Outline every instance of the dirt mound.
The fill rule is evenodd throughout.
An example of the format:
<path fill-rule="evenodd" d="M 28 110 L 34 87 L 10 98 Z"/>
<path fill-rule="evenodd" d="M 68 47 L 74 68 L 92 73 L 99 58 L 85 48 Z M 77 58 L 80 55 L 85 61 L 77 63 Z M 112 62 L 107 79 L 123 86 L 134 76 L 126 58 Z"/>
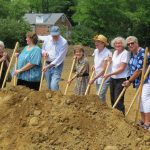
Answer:
<path fill-rule="evenodd" d="M 93 95 L 85 97 L 71 96 L 63 96 L 61 93 L 57 92 L 46 91 L 38 92 L 22 87 L 10 87 L 0 91 L 0 149 L 3 150 L 104 150 L 127 150 L 131 149 L 148 150 L 150 147 L 150 134 L 143 130 L 135 127 L 128 123 L 126 121 L 120 113 L 107 107 L 108 106 L 101 105 L 97 96 Z"/>

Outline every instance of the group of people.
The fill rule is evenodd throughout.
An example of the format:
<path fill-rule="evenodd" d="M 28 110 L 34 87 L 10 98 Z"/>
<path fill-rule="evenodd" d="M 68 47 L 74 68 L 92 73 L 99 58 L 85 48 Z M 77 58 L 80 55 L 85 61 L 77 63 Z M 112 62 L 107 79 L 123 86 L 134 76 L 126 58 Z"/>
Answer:
<path fill-rule="evenodd" d="M 75 46 L 75 55 L 77 59 L 76 66 L 75 65 L 76 71 L 76 76 L 77 80 L 76 85 L 77 87 L 83 87 L 78 90 L 78 95 L 84 95 L 86 87 L 83 88 L 85 86 L 89 83 L 90 84 L 96 83 L 97 94 L 99 92 L 99 88 L 105 78 L 102 88 L 99 94 L 102 103 L 106 103 L 106 93 L 109 85 L 110 87 L 110 91 L 111 105 L 114 106 L 115 102 L 124 88 L 125 87 L 129 87 L 133 83 L 133 87 L 137 89 L 139 87 L 141 79 L 141 75 L 143 67 L 143 63 L 144 59 L 145 49 L 139 46 L 138 39 L 134 36 L 130 36 L 125 39 L 121 37 L 116 37 L 111 41 L 111 45 L 114 49 L 113 53 L 106 47 L 108 44 L 107 38 L 103 35 L 99 35 L 94 37 L 95 44 L 96 48 L 93 53 L 94 59 L 94 66 L 91 68 L 94 70 L 95 74 L 94 78 L 90 80 L 83 80 L 85 77 L 83 72 L 81 72 L 82 67 L 85 66 L 86 73 L 88 73 L 89 69 L 87 58 L 85 58 L 84 50 L 82 50 L 79 46 L 77 50 Z M 138 125 L 142 126 L 146 129 L 150 130 L 150 74 L 149 72 L 144 82 L 141 99 L 140 108 L 141 115 L 141 119 L 138 123 Z M 124 114 L 125 114 L 124 96 L 125 92 L 124 93 L 115 107 L 119 110 Z M 147 61 L 146 68 L 148 68 L 150 64 L 150 52 L 147 56 Z M 110 64 L 108 71 L 109 72 L 105 72 L 106 68 Z M 82 57 L 79 57 L 78 50 L 82 55 Z M 81 80 L 87 83 L 82 84 Z M 129 51 L 124 48 L 128 47 Z M 78 81 L 80 76 L 80 83 Z M 71 79 L 69 82 L 73 81 Z M 77 71 L 80 70 L 80 72 Z"/>
<path fill-rule="evenodd" d="M 138 45 L 138 39 L 134 36 L 130 36 L 125 39 L 121 37 L 116 37 L 111 41 L 111 45 L 114 49 L 113 52 L 106 47 L 109 45 L 107 38 L 101 34 L 94 37 L 93 40 L 94 40 L 96 49 L 95 49 L 93 54 L 94 60 L 94 64 L 92 68 L 94 75 L 93 79 L 89 80 L 89 71 L 90 69 L 88 60 L 85 54 L 84 46 L 78 45 L 74 45 L 74 54 L 75 64 L 73 70 L 75 73 L 71 79 L 66 82 L 69 84 L 76 78 L 76 83 L 74 93 L 77 95 L 84 95 L 88 84 L 92 84 L 95 83 L 97 92 L 99 96 L 102 103 L 106 103 L 106 93 L 109 86 L 110 88 L 111 105 L 113 106 L 116 100 L 122 91 L 124 87 L 129 87 L 132 83 L 134 88 L 138 88 L 140 84 L 142 70 L 143 66 L 144 56 L 145 50 Z M 26 37 L 27 45 L 20 54 L 16 54 L 18 61 L 17 68 L 14 73 L 18 77 L 17 85 L 21 85 L 26 86 L 32 89 L 38 90 L 40 85 L 41 76 L 42 70 L 45 74 L 46 81 L 49 89 L 54 91 L 59 90 L 59 82 L 61 78 L 61 74 L 63 69 L 64 60 L 66 56 L 68 48 L 68 44 L 66 39 L 61 36 L 59 26 L 53 26 L 50 30 L 50 35 L 46 37 L 44 41 L 41 49 L 37 46 L 38 41 L 38 37 L 35 33 L 31 32 L 27 33 Z M 150 130 L 150 73 L 149 73 L 144 83 L 142 92 L 140 109 L 141 113 L 141 119 L 138 124 L 141 125 L 146 129 Z M 9 62 L 8 54 L 4 52 L 4 43 L 0 40 L 0 62 L 5 61 L 4 70 L 2 76 L 0 80 L 1 85 Z M 120 100 L 116 106 L 116 108 L 125 114 L 124 93 Z M 46 61 L 46 65 L 42 68 L 42 62 L 41 64 L 42 55 Z M 150 64 L 150 54 L 148 54 L 147 63 L 147 68 Z M 99 88 L 104 79 L 102 89 L 99 94 Z M 109 67 L 107 73 L 106 71 L 106 67 Z M 129 51 L 125 49 L 128 47 Z"/>

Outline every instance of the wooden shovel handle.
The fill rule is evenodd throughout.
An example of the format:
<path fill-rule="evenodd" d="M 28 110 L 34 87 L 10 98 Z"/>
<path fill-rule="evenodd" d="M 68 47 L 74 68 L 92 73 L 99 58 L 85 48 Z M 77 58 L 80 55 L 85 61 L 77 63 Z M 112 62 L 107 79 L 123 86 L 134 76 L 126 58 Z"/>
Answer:
<path fill-rule="evenodd" d="M 42 73 L 40 82 L 39 91 L 41 91 L 42 87 L 43 80 L 44 74 L 43 70 Z M 46 63 L 46 59 L 44 59 L 43 63 L 43 67 L 42 67 L 43 69 Z"/>
<path fill-rule="evenodd" d="M 68 81 L 72 78 L 71 77 L 73 70 L 75 64 L 76 58 L 74 58 L 72 64 L 71 69 L 69 74 Z M 66 95 L 69 85 L 69 83 L 67 83 L 65 90 L 64 95 Z"/>
<path fill-rule="evenodd" d="M 10 61 L 9 65 L 6 72 L 4 80 L 2 86 L 2 88 L 4 88 L 8 74 L 10 70 L 11 64 L 12 66 L 13 59 L 17 49 L 18 49 L 19 45 L 19 43 L 17 41 L 16 44 L 11 58 Z"/>

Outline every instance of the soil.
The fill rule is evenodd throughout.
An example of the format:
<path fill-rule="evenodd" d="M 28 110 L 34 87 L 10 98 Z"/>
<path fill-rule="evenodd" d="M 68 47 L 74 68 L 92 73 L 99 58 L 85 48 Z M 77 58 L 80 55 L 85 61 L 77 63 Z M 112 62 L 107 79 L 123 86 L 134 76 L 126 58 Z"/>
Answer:
<path fill-rule="evenodd" d="M 46 90 L 41 92 L 35 91 L 29 89 L 24 87 L 19 86 L 17 87 L 8 87 L 4 89 L 0 90 L 0 150 L 150 150 L 150 133 L 142 128 L 136 127 L 129 123 L 119 111 L 112 109 L 107 106 L 100 103 L 99 98 L 95 95 L 83 96 L 74 96 L 76 95 L 65 96 L 60 92 L 54 92 Z"/>

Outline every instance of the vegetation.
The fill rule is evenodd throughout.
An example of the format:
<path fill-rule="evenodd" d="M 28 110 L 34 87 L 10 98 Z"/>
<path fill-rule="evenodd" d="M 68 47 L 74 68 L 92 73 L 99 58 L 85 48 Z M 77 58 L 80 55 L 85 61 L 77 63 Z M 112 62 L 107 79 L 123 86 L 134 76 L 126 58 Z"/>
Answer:
<path fill-rule="evenodd" d="M 4 40 L 10 47 L 13 40 L 18 39 L 22 42 L 23 40 L 23 34 L 29 30 L 29 26 L 25 23 L 22 18 L 26 12 L 51 13 L 56 12 L 61 12 L 65 13 L 73 25 L 72 36 L 71 43 L 81 43 L 85 45 L 91 46 L 93 42 L 92 39 L 95 34 L 103 34 L 107 36 L 110 40 L 117 36 L 122 36 L 126 38 L 127 36 L 132 35 L 137 36 L 142 46 L 148 46 L 150 39 L 149 35 L 150 29 L 150 1 L 148 0 L 104 0 L 60 0 L 16 0 L 0 0 L 1 5 L 0 10 L 0 40 Z M 15 37 L 9 39 L 12 35 Z"/>

